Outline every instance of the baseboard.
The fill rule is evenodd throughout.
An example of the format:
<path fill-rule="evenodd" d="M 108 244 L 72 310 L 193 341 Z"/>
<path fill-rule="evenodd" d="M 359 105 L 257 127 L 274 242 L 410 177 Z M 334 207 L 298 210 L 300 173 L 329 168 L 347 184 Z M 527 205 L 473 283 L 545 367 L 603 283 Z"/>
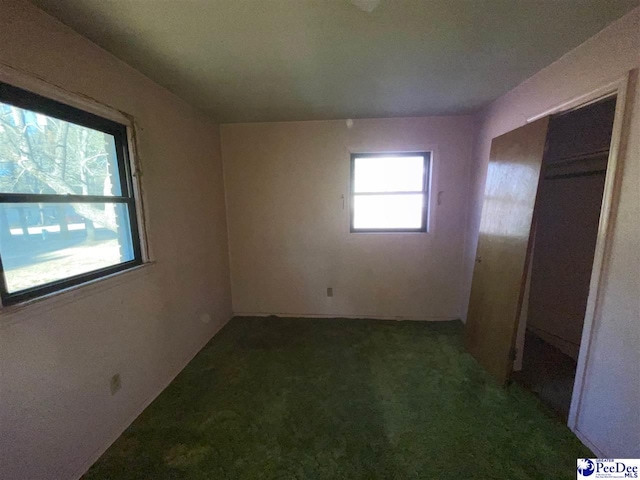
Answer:
<path fill-rule="evenodd" d="M 169 385 L 188 364 L 204 347 L 228 322 L 235 315 L 231 315 L 227 320 L 218 324 L 212 334 L 202 342 L 197 342 L 194 346 L 193 350 L 186 357 L 164 382 L 161 383 L 156 391 L 135 408 L 134 414 L 129 417 L 125 423 L 117 428 L 109 438 L 105 445 L 94 452 L 75 473 L 72 478 L 77 480 L 81 478 L 89 469 L 135 420 Z"/>
<path fill-rule="evenodd" d="M 612 458 L 606 456 L 604 452 L 603 452 L 597 447 L 581 432 L 577 428 L 573 430 L 573 432 L 581 442 L 595 454 L 595 458 Z"/>
<path fill-rule="evenodd" d="M 329 319 L 334 318 L 363 319 L 384 320 L 407 321 L 446 321 L 461 320 L 457 317 L 430 317 L 408 316 L 382 316 L 362 314 L 363 315 L 347 315 L 338 313 L 334 314 L 292 313 L 281 313 L 249 312 L 234 312 L 233 316 L 242 317 L 267 317 L 271 316 L 291 318 L 325 318 Z"/>

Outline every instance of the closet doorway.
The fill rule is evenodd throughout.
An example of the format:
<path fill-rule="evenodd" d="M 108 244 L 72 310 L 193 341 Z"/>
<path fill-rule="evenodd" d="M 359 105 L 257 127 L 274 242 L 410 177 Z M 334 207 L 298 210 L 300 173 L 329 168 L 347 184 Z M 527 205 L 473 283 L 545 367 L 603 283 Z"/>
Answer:
<path fill-rule="evenodd" d="M 551 117 L 533 220 L 528 269 L 516 345 L 517 354 L 512 379 L 532 391 L 564 420 L 568 418 L 572 397 L 593 268 L 616 106 L 616 97 L 611 97 L 574 110 Z"/>

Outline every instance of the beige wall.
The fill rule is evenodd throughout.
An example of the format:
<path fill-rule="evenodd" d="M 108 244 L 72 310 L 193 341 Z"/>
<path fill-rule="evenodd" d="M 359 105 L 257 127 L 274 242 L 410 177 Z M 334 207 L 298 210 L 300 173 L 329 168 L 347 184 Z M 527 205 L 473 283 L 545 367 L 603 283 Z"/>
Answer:
<path fill-rule="evenodd" d="M 8 479 L 69 479 L 79 476 L 186 363 L 230 316 L 231 310 L 224 198 L 218 129 L 195 110 L 126 65 L 25 2 L 8 0 L 0 1 L 0 62 L 134 116 L 138 128 L 139 154 L 148 219 L 149 240 L 155 264 L 11 313 L 0 312 L 0 477 Z M 123 387 L 114 397 L 110 396 L 109 378 L 120 372 Z M 212 319 L 207 323 L 200 318 L 208 313 Z"/>
<path fill-rule="evenodd" d="M 585 391 L 578 413 L 577 433 L 608 457 L 640 457 L 640 430 L 629 426 L 640 425 L 640 279 L 640 97 L 637 85 L 632 92 L 629 135 L 626 152 L 622 157 L 623 171 L 617 214 L 613 227 L 610 256 L 603 279 L 602 301 L 596 316 L 591 349 L 586 368 Z M 465 258 L 465 296 L 468 300 L 491 139 L 525 124 L 527 118 L 614 81 L 629 70 L 640 66 L 640 7 L 630 13 L 490 105 L 479 116 L 479 130 L 471 176 L 472 187 Z"/>
<path fill-rule="evenodd" d="M 221 130 L 229 231 L 234 313 L 345 316 L 402 317 L 416 319 L 451 319 L 460 317 L 463 248 L 469 167 L 474 128 L 471 116 L 447 117 L 355 120 L 350 129 L 345 121 L 294 122 L 222 125 Z M 350 152 L 419 151 L 434 150 L 431 231 L 425 234 L 349 234 L 348 201 Z M 334 298 L 326 298 L 326 287 L 333 287 Z M 436 205 L 437 191 L 442 191 L 442 205 Z M 342 194 L 346 200 L 343 208 Z"/>

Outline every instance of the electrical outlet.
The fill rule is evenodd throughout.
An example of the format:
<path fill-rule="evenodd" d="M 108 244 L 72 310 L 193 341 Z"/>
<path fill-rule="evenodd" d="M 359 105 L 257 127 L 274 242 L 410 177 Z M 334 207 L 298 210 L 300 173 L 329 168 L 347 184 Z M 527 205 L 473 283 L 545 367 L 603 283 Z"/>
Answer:
<path fill-rule="evenodd" d="M 328 287 L 327 290 L 327 297 L 333 297 L 333 289 L 332 287 Z"/>
<path fill-rule="evenodd" d="M 120 374 L 116 374 L 111 377 L 110 382 L 110 389 L 111 395 L 115 395 L 121 388 L 121 379 Z"/>

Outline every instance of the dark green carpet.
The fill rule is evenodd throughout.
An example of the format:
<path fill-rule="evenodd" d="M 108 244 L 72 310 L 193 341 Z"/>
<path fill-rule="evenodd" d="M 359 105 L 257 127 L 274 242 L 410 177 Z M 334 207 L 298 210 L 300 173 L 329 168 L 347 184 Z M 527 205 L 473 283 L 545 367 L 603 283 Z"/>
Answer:
<path fill-rule="evenodd" d="M 590 452 L 530 394 L 515 385 L 506 390 L 497 387 L 471 357 L 464 353 L 461 344 L 462 325 L 458 322 L 435 323 L 358 320 L 283 319 L 273 318 L 235 318 L 215 337 L 86 474 L 85 479 L 385 479 L 575 479 L 576 457 L 591 457 Z"/>

